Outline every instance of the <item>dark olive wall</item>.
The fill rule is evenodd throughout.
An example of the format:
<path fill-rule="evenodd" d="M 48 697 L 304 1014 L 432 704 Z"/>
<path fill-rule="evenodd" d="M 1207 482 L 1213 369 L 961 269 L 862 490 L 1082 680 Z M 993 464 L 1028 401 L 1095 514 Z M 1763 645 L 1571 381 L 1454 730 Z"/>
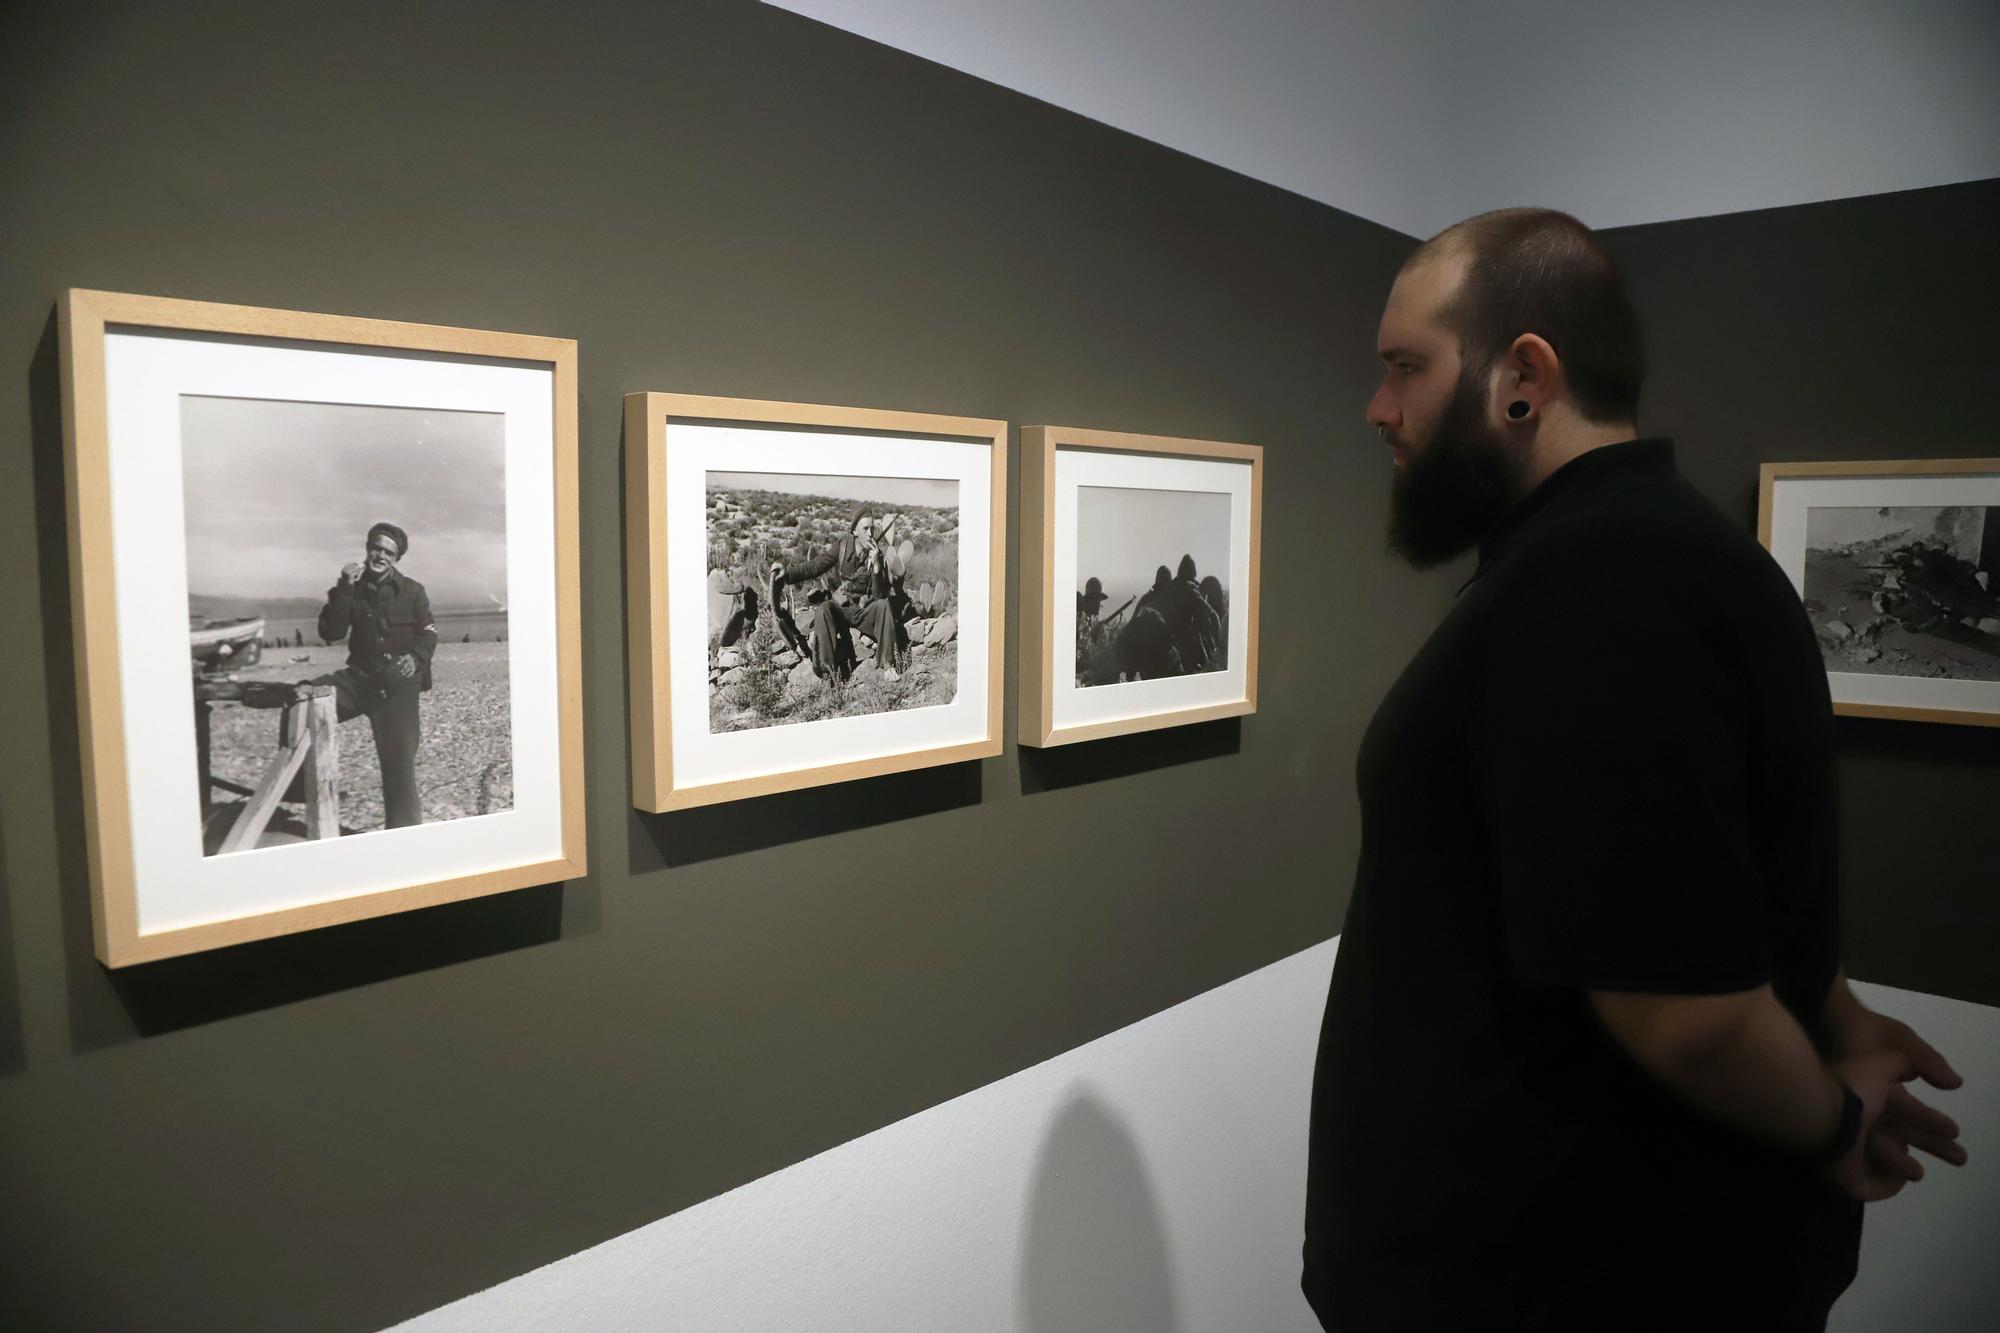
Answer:
<path fill-rule="evenodd" d="M 1380 554 L 1386 469 L 1359 415 L 1372 386 L 1374 319 L 1406 239 L 1299 198 L 750 0 L 620 5 L 256 4 L 9 5 L 0 58 L 0 866 L 0 1328 L 372 1329 L 585 1247 L 1074 1046 L 1334 934 L 1356 851 L 1350 760 L 1371 706 L 1450 597 L 1448 581 L 1399 572 Z M 107 974 L 90 957 L 51 309 L 68 285 L 566 336 L 580 340 L 583 582 L 591 875 L 581 881 Z M 1268 450 L 1260 713 L 1228 723 L 935 770 L 653 819 L 628 807 L 621 571 L 620 395 L 642 388 L 868 405 L 1250 441 Z"/>
<path fill-rule="evenodd" d="M 1754 530 L 1759 466 L 1766 461 L 2000 456 L 2000 179 L 1975 183 L 1612 231 L 1607 239 L 1626 269 L 1654 351 L 1643 426 L 1676 436 L 1681 467 L 1719 504 Z M 2000 730 L 1854 718 L 1839 722 L 1844 949 L 1850 976 L 1993 1005 L 2000 993 Z"/>

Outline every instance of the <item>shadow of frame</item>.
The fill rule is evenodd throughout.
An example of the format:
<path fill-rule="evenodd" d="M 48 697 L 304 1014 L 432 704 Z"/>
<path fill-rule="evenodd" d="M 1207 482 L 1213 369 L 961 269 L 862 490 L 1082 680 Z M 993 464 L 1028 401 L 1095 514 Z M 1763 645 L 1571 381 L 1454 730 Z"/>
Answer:
<path fill-rule="evenodd" d="M 1140 773 L 1239 753 L 1241 745 L 1241 717 L 1232 717 L 1049 748 L 1020 747 L 1021 782 L 1024 793 L 1032 794 L 1127 777 Z"/>
<path fill-rule="evenodd" d="M 628 867 L 633 874 L 687 865 L 978 804 L 983 794 L 983 760 L 971 760 L 659 814 L 633 810 L 629 824 Z"/>

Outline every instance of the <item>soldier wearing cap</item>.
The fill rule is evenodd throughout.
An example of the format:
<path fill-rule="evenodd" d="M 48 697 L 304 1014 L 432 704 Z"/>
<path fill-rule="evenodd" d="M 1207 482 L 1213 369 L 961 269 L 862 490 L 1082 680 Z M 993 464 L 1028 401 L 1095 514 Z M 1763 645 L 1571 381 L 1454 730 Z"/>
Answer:
<path fill-rule="evenodd" d="M 410 544 L 406 532 L 394 523 L 378 522 L 368 530 L 364 561 L 346 564 L 318 617 L 319 637 L 328 643 L 345 639 L 349 650 L 346 668 L 311 682 L 335 686 L 340 721 L 366 715 L 370 721 L 382 776 L 386 828 L 410 826 L 423 822 L 414 763 L 420 737 L 419 694 L 432 688 L 432 659 L 438 637 L 424 586 L 397 569 Z"/>
<path fill-rule="evenodd" d="M 1195 563 L 1189 554 L 1182 555 L 1173 578 L 1160 587 L 1159 605 L 1171 631 L 1185 672 L 1192 673 L 1215 669 L 1221 655 L 1222 630 L 1219 616 L 1200 591 Z"/>
<path fill-rule="evenodd" d="M 1098 577 L 1092 576 L 1087 579 L 1084 590 L 1077 595 L 1077 613 L 1080 622 L 1094 622 L 1100 614 L 1103 604 L 1108 598 Z"/>

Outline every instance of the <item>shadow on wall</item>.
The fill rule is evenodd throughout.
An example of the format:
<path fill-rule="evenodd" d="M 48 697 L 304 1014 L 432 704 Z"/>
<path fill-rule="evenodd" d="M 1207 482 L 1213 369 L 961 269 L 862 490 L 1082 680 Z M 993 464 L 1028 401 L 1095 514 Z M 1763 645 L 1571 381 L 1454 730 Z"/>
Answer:
<path fill-rule="evenodd" d="M 1030 1333 L 1169 1333 L 1180 1328 L 1169 1256 L 1158 1204 L 1142 1159 L 1128 1129 L 1089 1091 L 1073 1091 L 1056 1117 L 1041 1148 L 1024 1217 L 1017 1285 L 1018 1327 Z"/>
<path fill-rule="evenodd" d="M 0 1077 L 20 1071 L 24 1064 L 25 1046 L 21 1023 L 21 1008 L 14 949 L 15 934 L 11 923 L 10 888 L 6 868 L 4 820 L 0 820 Z"/>
<path fill-rule="evenodd" d="M 1120 779 L 1185 763 L 1238 754 L 1241 749 L 1241 718 L 1232 717 L 1189 725 L 1104 738 L 1087 743 L 1049 748 L 1019 747 L 1022 791 L 1031 794 Z"/>

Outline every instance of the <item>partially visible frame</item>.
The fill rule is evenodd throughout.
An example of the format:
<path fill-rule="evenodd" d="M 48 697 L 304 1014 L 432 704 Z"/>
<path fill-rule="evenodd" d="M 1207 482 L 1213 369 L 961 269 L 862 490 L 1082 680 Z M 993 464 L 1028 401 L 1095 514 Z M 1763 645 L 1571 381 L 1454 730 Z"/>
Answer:
<path fill-rule="evenodd" d="M 1259 446 L 1072 427 L 1032 426 L 1023 430 L 1019 743 L 1047 747 L 1255 713 L 1257 702 L 1263 455 Z M 1135 621 L 1154 605 L 1170 638 L 1182 640 L 1164 664 L 1147 662 L 1130 640 L 1143 638 Z M 1224 624 L 1220 652 L 1195 630 L 1192 616 L 1212 610 Z M 1200 604 L 1175 584 L 1196 582 L 1205 590 Z M 1208 554 L 1199 560 L 1188 547 L 1197 545 Z"/>
<path fill-rule="evenodd" d="M 96 955 L 111 968 L 571 878 L 586 869 L 577 534 L 576 343 L 562 339 L 75 289 L 59 305 L 71 573 L 85 821 Z M 392 447 L 419 451 L 438 417 L 480 418 L 480 442 L 497 440 L 500 494 L 480 501 L 501 513 L 495 541 L 507 580 L 496 617 L 503 617 L 497 704 L 506 707 L 506 762 L 544 769 L 517 784 L 510 768 L 504 804 L 432 818 L 425 755 L 451 760 L 447 737 L 415 739 L 419 815 L 396 824 L 385 774 L 379 830 L 352 828 L 340 805 L 339 735 L 369 765 L 368 727 L 337 725 L 334 688 L 270 675 L 301 676 L 346 647 L 348 632 L 309 647 L 297 628 L 298 653 L 255 670 L 266 642 L 262 616 L 225 623 L 220 637 L 240 636 L 242 671 L 218 664 L 215 630 L 194 630 L 193 519 L 183 488 L 191 402 L 225 410 L 389 413 Z M 209 723 L 203 680 L 222 707 L 283 693 L 289 701 L 258 719 L 259 746 L 268 720 L 279 741 L 255 786 L 221 783 L 245 798 L 215 845 L 208 736 L 186 734 L 190 640 L 198 727 Z M 362 550 L 362 528 L 394 504 L 426 577 L 446 564 L 452 544 L 422 524 L 430 496 L 398 489 L 392 474 L 367 511 L 339 515 L 354 544 L 327 555 L 325 577 L 299 589 L 312 596 Z M 269 477 L 255 431 L 235 430 L 230 457 Z M 272 814 L 307 788 L 298 834 L 272 835 Z M 435 663 L 437 614 L 422 677 L 455 678 L 449 659 Z M 416 643 L 426 631 L 383 601 L 383 614 Z M 249 481 L 230 493 L 236 510 L 254 513 L 260 498 Z M 267 554 L 245 544 L 245 568 Z"/>
<path fill-rule="evenodd" d="M 2000 727 L 2000 458 L 1767 463 L 1760 469 L 1759 540 L 1781 565 L 1804 601 L 1826 665 L 1835 712 L 1842 715 Z"/>
<path fill-rule="evenodd" d="M 985 418 L 657 392 L 634 392 L 625 397 L 628 641 L 633 805 L 657 813 L 998 755 L 1001 751 L 1008 425 Z M 822 556 L 872 558 L 876 543 L 839 545 L 840 526 L 851 539 L 857 513 L 862 524 L 915 530 L 916 542 L 896 531 L 882 547 L 891 563 L 923 563 L 926 545 L 942 569 L 931 589 L 936 605 L 911 605 L 920 586 L 913 577 L 890 598 L 898 625 L 886 648 L 844 621 L 820 619 L 819 607 L 833 596 L 858 627 L 872 601 L 839 588 L 841 566 L 797 582 L 770 579 L 770 563 L 800 567 Z M 853 660 L 842 665 L 819 645 L 836 640 Z M 925 682 L 952 691 L 949 700 L 924 696 Z M 952 553 L 940 555 L 948 522 Z"/>

